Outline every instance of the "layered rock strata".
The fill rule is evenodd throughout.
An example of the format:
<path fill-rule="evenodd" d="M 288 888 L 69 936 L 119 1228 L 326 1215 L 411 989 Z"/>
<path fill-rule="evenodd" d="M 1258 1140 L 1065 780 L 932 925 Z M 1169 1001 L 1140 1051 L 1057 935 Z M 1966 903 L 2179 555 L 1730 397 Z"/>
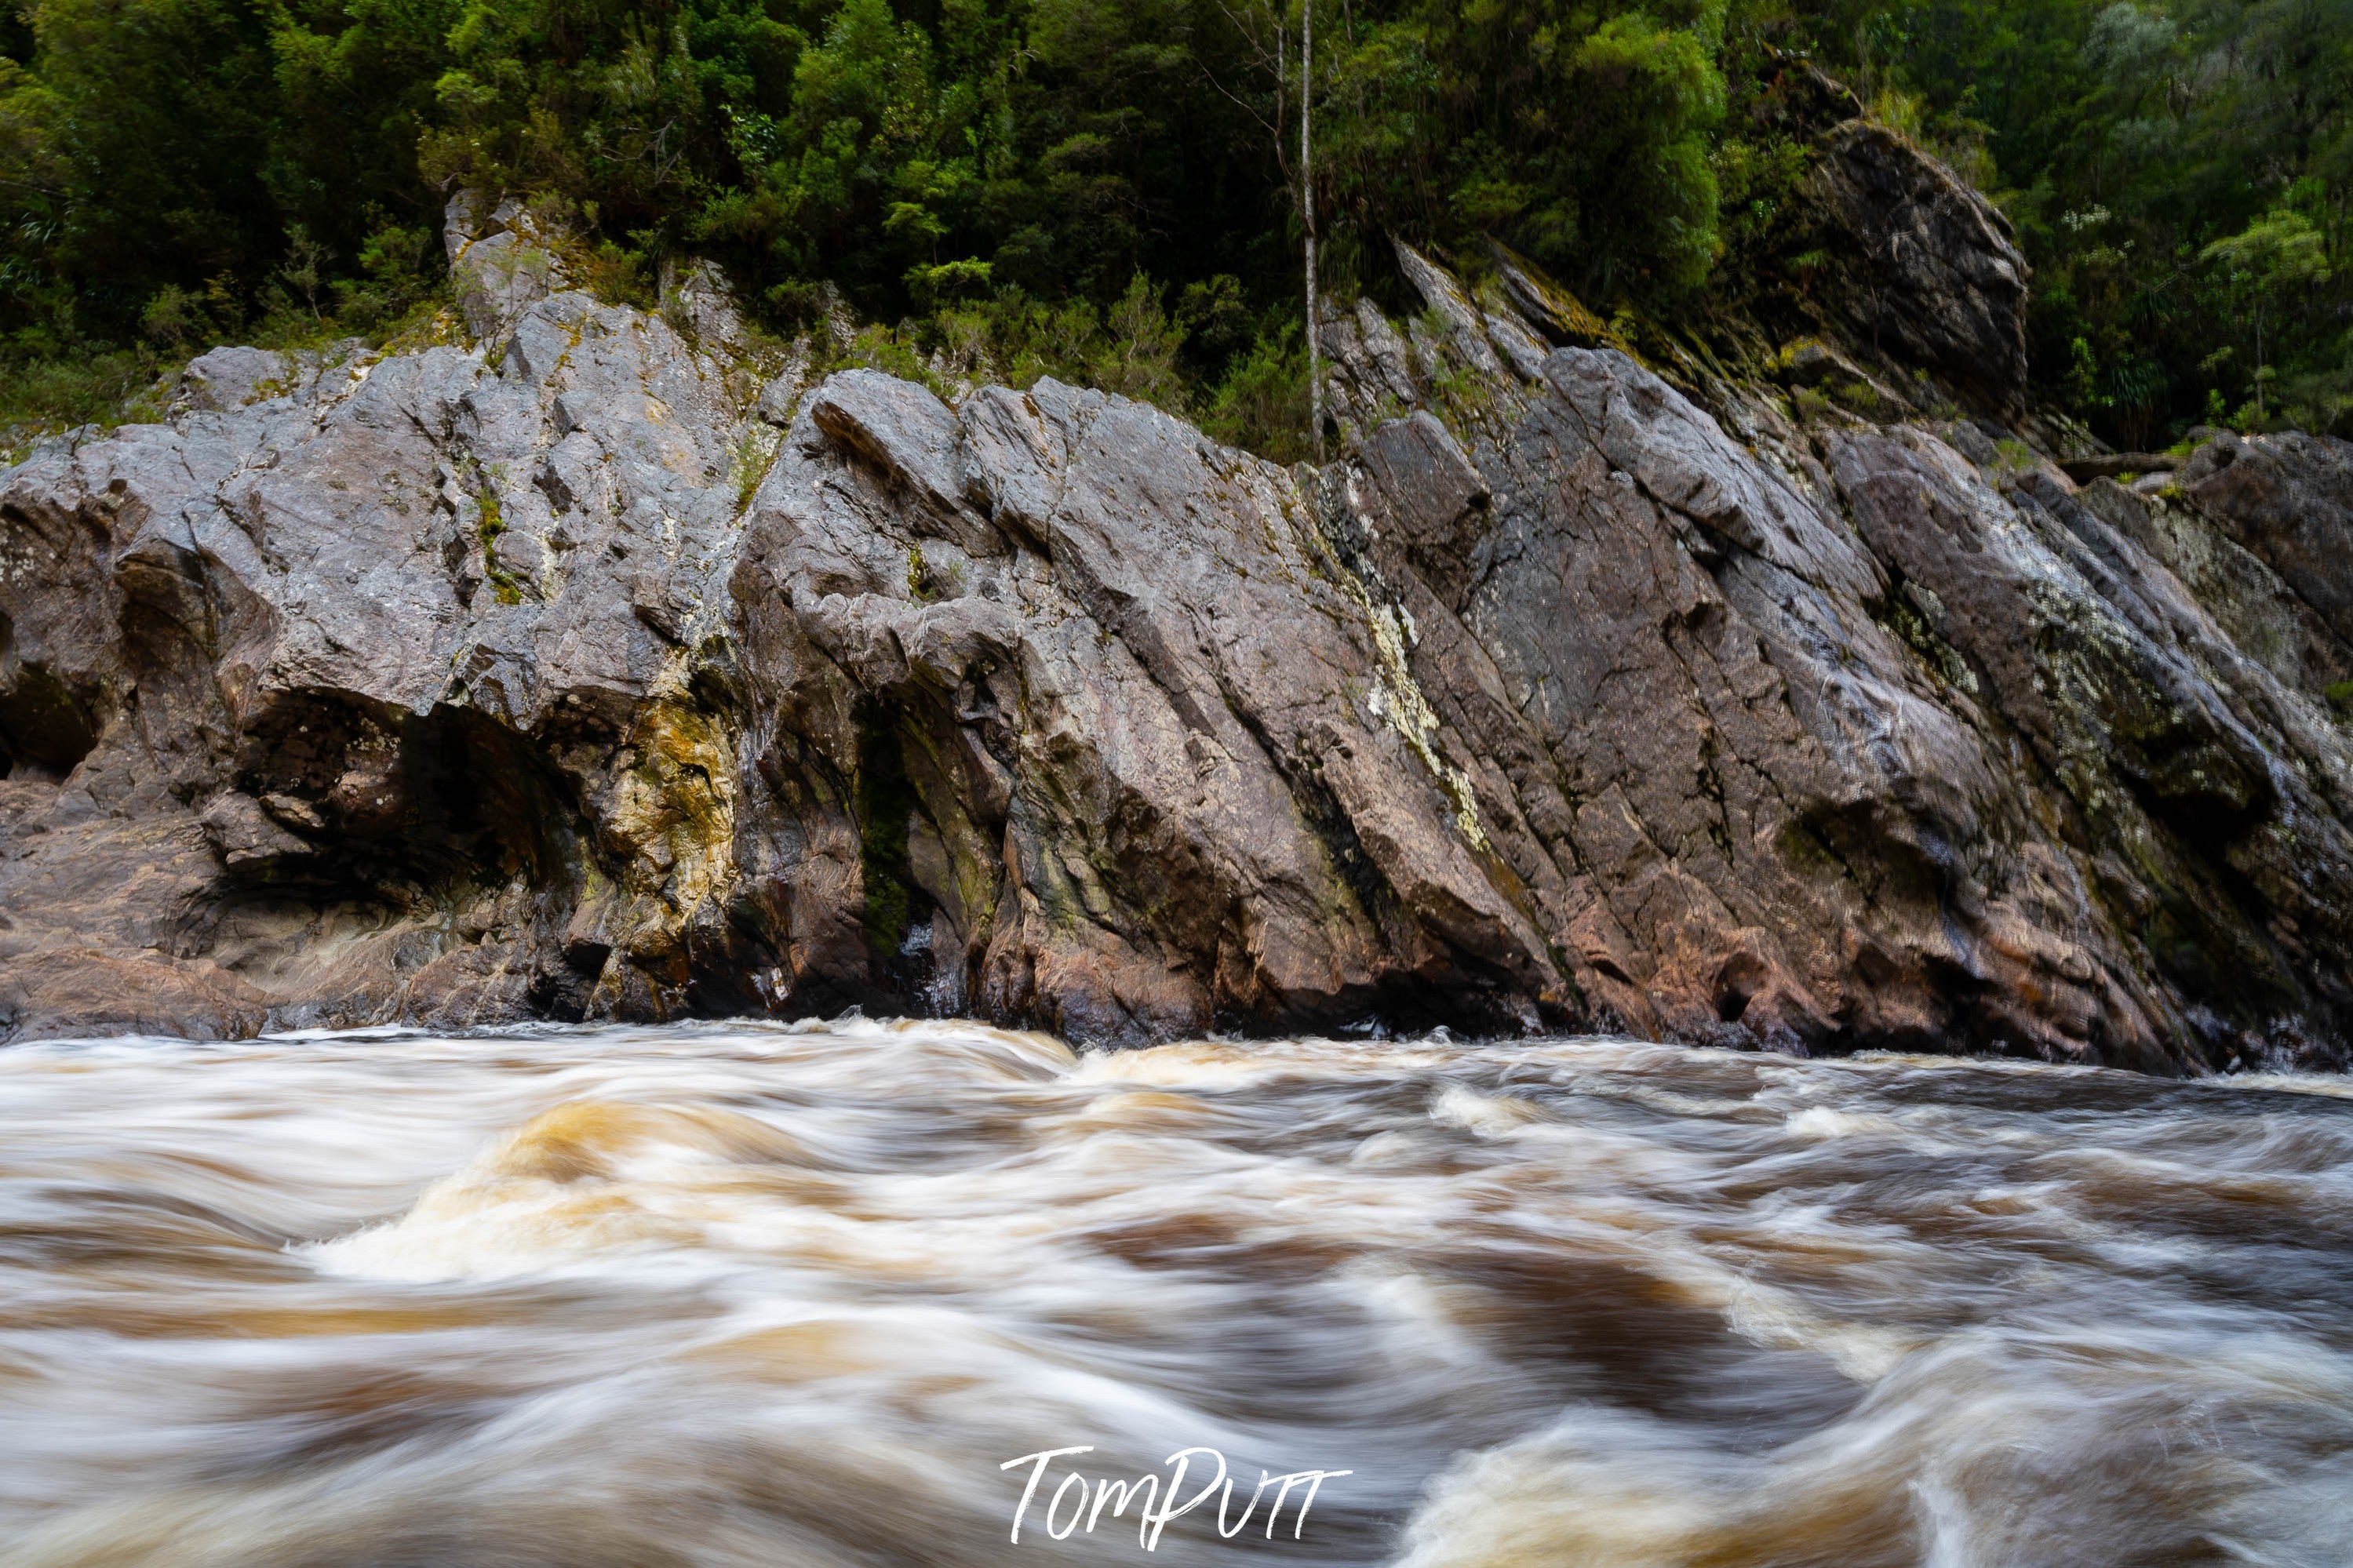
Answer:
<path fill-rule="evenodd" d="M 2023 365 L 1983 364 L 1975 407 L 1876 416 L 1593 345 L 1593 320 L 1510 264 L 1476 289 L 1410 251 L 1400 261 L 1429 309 L 1400 324 L 1364 302 L 1322 323 L 1348 457 L 1322 470 L 1277 468 L 1144 405 L 1051 382 L 941 397 L 871 371 L 766 374 L 707 272 L 651 315 L 572 292 L 513 216 L 459 211 L 452 231 L 470 341 L 332 363 L 200 363 L 172 421 L 52 444 L 0 482 L 0 1028 L 14 1036 L 142 1029 L 227 1036 L 278 1026 L 881 1010 L 976 1013 L 1093 1042 L 1359 1026 L 1608 1030 L 1777 1049 L 1988 1049 L 2167 1070 L 2339 1058 L 2353 947 L 2353 755 L 2337 708 L 2352 659 L 2344 567 L 2353 447 L 2299 437 L 2217 440 L 2177 474 L 2079 486 L 1999 423 Z M 1995 237 L 1920 281 L 1963 347 L 2017 324 Z"/>

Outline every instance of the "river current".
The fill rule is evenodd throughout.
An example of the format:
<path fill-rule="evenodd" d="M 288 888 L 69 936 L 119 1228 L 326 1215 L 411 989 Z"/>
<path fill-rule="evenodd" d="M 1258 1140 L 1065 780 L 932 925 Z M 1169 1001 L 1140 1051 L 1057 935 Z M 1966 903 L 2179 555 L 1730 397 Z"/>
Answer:
<path fill-rule="evenodd" d="M 0 1052 L 0 1563 L 10 1568 L 663 1568 L 1050 1563 L 1390 1563 L 1438 1568 L 2353 1562 L 2353 1103 L 2338 1080 L 2278 1078 L 2171 1084 L 2116 1073 L 1917 1058 L 1811 1062 L 1611 1041 L 1198 1043 L 1106 1056 L 974 1025 L 529 1029 L 460 1039 L 385 1031 L 208 1044 L 148 1039 L 29 1045 Z M 1347 1471 L 1225 1534 L 1212 1500 L 1167 1521 L 1150 1552 L 1137 1506 L 1082 1524 L 1074 1506 L 1191 1447 L 1229 1467 L 1230 1528 L 1263 1474 Z M 1012 1534 L 1030 1454 L 1085 1446 L 1051 1461 Z"/>

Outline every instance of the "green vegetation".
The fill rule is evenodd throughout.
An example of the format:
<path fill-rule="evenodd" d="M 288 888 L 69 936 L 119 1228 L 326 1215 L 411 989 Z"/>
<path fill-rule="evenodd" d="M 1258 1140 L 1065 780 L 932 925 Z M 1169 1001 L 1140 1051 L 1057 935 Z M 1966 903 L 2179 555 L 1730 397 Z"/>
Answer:
<path fill-rule="evenodd" d="M 1286 457 L 1303 444 L 1305 398 L 1298 289 L 1296 0 L 24 0 L 0 36 L 0 329 L 5 416 L 85 418 L 187 352 L 231 337 L 286 343 L 327 331 L 381 333 L 433 285 L 441 195 L 461 184 L 533 194 L 583 236 L 608 293 L 633 293 L 674 253 L 716 257 L 776 327 L 814 321 L 833 284 L 861 319 L 900 324 L 864 344 L 865 357 L 954 358 L 1022 380 L 1050 369 L 1152 397 Z M 1316 89 L 1327 285 L 1396 289 L 1382 237 L 1391 229 L 1440 244 L 1493 234 L 1601 296 L 1670 300 L 1702 283 L 1717 249 L 1712 132 L 1723 110 L 1721 0 L 1453 5 L 1451 0 L 1321 0 Z"/>
<path fill-rule="evenodd" d="M 213 342 L 283 345 L 396 332 L 439 303 L 443 195 L 462 184 L 527 195 L 579 237 L 576 270 L 607 296 L 643 300 L 669 258 L 713 256 L 776 331 L 816 323 L 841 299 L 870 330 L 847 356 L 946 380 L 1059 374 L 1146 396 L 1279 458 L 1303 450 L 1306 405 L 1299 271 L 1297 0 L 22 0 L 0 25 L 0 423 L 56 425 L 136 412 L 161 373 Z M 1824 265 L 1788 225 L 1806 167 L 1805 130 L 1773 112 L 1782 50 L 1810 55 L 2004 202 L 2038 269 L 2034 361 L 2050 394 L 2124 445 L 2160 443 L 2194 420 L 2352 419 L 2346 197 L 2353 174 L 2353 0 L 1316 0 L 1316 192 L 1325 288 L 1408 308 L 1385 244 L 1394 233 L 1476 264 L 1490 236 L 1533 258 L 1614 320 L 1697 321 Z"/>
<path fill-rule="evenodd" d="M 497 552 L 497 541 L 506 531 L 495 486 L 487 482 L 480 482 L 476 494 L 477 509 L 476 532 L 481 550 L 485 574 L 499 604 L 520 605 L 524 597 L 522 581 L 501 564 Z"/>

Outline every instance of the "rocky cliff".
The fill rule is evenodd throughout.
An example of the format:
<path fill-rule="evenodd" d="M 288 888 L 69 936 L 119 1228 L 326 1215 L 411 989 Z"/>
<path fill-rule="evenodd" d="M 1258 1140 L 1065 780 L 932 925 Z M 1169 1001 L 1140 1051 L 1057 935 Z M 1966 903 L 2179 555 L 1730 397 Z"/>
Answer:
<path fill-rule="evenodd" d="M 750 354 L 716 279 L 691 274 L 660 315 L 577 293 L 515 210 L 452 209 L 463 340 L 391 354 L 206 356 L 171 421 L 52 444 L 0 482 L 0 1028 L 10 1035 L 738 1013 L 971 1012 L 1095 1041 L 1358 1025 L 1607 1029 L 1777 1049 L 1992 1049 L 2168 1070 L 2339 1057 L 2353 1012 L 2353 751 L 2336 709 L 2353 665 L 2353 447 L 2299 437 L 2212 441 L 2180 473 L 2076 486 L 2021 432 L 2023 267 L 1990 208 L 1896 138 L 1852 127 L 1832 145 L 1817 199 L 1882 267 L 1870 298 L 1755 379 L 1687 355 L 1641 364 L 1580 306 L 1505 256 L 1473 286 L 1409 251 L 1399 261 L 1428 309 L 1399 323 L 1365 301 L 1323 322 L 1346 457 L 1322 470 L 1276 468 L 1145 405 L 1049 381 L 958 398 L 860 369 L 817 380 Z"/>

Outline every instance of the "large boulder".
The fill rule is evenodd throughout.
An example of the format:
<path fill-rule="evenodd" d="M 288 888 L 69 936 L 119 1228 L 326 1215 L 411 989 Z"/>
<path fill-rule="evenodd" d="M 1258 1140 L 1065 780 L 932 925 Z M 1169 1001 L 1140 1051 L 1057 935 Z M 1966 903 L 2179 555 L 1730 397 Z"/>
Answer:
<path fill-rule="evenodd" d="M 2008 418 L 2024 412 L 2027 383 L 2026 319 L 2030 269 L 2007 217 L 1943 163 L 1884 125 L 1857 118 L 1834 126 L 1824 136 L 1808 187 L 1829 230 L 1835 285 L 1827 290 L 1859 342 L 1899 363 L 1929 371 L 1981 407 Z"/>

